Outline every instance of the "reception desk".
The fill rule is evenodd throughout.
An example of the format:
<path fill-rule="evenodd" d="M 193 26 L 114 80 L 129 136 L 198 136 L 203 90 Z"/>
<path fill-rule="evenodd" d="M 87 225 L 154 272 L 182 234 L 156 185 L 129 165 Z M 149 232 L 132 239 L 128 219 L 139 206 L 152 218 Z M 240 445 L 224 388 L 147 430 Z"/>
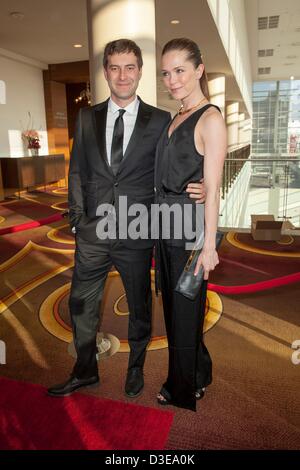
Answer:
<path fill-rule="evenodd" d="M 50 155 L 30 157 L 10 158 L 0 158 L 1 171 L 4 190 L 9 189 L 15 189 L 20 190 L 32 188 L 41 185 L 45 185 L 59 181 L 61 179 L 65 178 L 65 159 L 63 154 L 59 154 L 55 155 Z"/>

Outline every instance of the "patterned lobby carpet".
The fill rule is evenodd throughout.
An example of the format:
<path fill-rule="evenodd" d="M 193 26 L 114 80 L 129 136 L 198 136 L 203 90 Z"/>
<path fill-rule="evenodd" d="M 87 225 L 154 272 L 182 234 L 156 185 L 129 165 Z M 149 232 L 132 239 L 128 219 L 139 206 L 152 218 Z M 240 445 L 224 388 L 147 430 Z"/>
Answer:
<path fill-rule="evenodd" d="M 290 347 L 295 340 L 300 340 L 300 317 L 299 313 L 300 293 L 299 284 L 291 284 L 282 287 L 253 294 L 219 296 L 211 292 L 208 297 L 205 340 L 214 362 L 214 379 L 205 396 L 198 404 L 197 413 L 170 407 L 175 415 L 165 449 L 300 449 L 300 405 L 299 401 L 300 365 L 292 362 L 292 355 L 298 353 Z M 54 224 L 23 232 L 3 236 L 0 241 L 0 268 L 2 280 L 0 287 L 0 339 L 6 343 L 6 364 L 0 364 L 0 374 L 10 378 L 47 386 L 66 380 L 74 361 L 68 353 L 68 344 L 71 338 L 67 301 L 72 272 L 74 241 L 66 220 Z M 157 408 L 155 396 L 165 379 L 167 367 L 167 353 L 160 297 L 154 301 L 154 323 L 152 349 L 148 352 L 145 367 L 145 392 L 135 400 L 126 399 L 123 392 L 128 356 L 126 351 L 127 305 L 121 281 L 117 273 L 111 273 L 106 287 L 103 305 L 103 322 L 101 330 L 116 335 L 121 341 L 122 351 L 99 362 L 101 386 L 91 390 L 85 390 L 84 394 Z M 271 279 L 300 271 L 300 238 L 294 238 L 291 244 L 257 243 L 247 234 L 231 234 L 224 239 L 220 251 L 221 263 L 210 279 L 211 283 L 226 285 L 241 285 Z M 42 200 L 50 198 L 48 207 L 53 205 L 51 197 L 55 197 L 57 202 L 65 202 L 65 195 L 47 195 Z M 280 256 L 273 256 L 275 250 Z"/>
<path fill-rule="evenodd" d="M 1 224 L 0 222 L 0 229 L 25 223 L 33 220 L 37 220 L 45 218 L 53 215 L 58 213 L 57 209 L 55 209 L 50 206 L 43 204 L 21 199 L 20 201 L 10 201 L 6 203 L 0 203 L 0 215 L 3 219 Z"/>

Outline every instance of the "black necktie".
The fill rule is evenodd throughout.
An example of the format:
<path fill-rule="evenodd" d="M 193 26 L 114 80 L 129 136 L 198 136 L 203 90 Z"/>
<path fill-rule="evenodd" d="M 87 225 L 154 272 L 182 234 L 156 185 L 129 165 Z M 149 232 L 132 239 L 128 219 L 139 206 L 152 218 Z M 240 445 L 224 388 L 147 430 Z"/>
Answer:
<path fill-rule="evenodd" d="M 111 166 L 115 176 L 118 170 L 118 169 L 123 157 L 123 149 L 124 127 L 123 115 L 126 111 L 123 109 L 119 109 L 119 115 L 115 122 L 114 126 L 112 142 L 111 151 Z"/>

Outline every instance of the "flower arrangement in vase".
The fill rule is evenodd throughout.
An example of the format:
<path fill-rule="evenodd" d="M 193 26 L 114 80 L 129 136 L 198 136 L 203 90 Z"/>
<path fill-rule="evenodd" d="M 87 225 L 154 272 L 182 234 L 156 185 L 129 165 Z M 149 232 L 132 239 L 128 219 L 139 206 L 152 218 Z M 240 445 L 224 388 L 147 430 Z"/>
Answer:
<path fill-rule="evenodd" d="M 33 127 L 33 121 L 30 112 L 28 112 L 29 116 L 29 124 L 27 130 L 22 131 L 22 138 L 25 143 L 26 143 L 27 147 L 30 151 L 32 156 L 38 156 L 38 152 L 41 146 L 40 143 L 40 139 L 38 131 L 35 130 L 29 127 Z"/>

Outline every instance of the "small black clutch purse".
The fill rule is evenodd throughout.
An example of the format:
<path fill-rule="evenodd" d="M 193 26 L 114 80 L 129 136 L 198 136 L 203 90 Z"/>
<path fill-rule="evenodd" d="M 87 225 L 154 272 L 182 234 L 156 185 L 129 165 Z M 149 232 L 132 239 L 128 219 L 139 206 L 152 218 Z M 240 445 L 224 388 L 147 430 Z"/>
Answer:
<path fill-rule="evenodd" d="M 202 247 L 193 249 L 176 285 L 175 291 L 183 295 L 190 300 L 194 300 L 199 292 L 201 285 L 203 281 L 203 270 L 202 265 L 198 273 L 195 277 L 194 272 Z M 216 236 L 216 250 L 221 245 L 224 233 L 217 231 Z"/>

